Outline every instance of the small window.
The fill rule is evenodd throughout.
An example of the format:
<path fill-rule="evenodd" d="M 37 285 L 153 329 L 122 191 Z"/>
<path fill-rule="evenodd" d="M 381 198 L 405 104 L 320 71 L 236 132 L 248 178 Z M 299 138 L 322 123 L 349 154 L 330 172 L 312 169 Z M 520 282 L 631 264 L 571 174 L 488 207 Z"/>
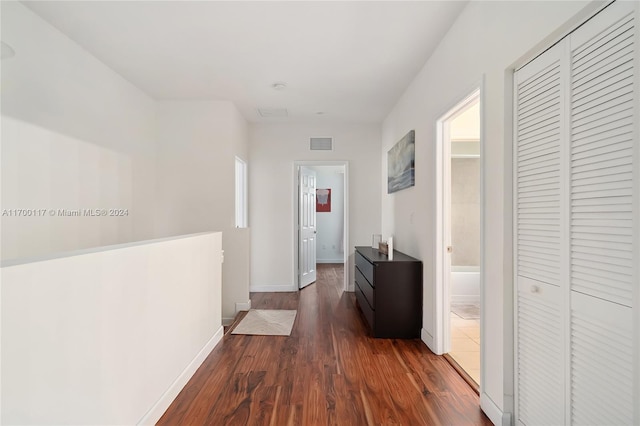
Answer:
<path fill-rule="evenodd" d="M 247 166 L 246 162 L 236 156 L 235 161 L 235 224 L 237 228 L 244 228 L 248 227 L 248 217 L 247 172 Z"/>

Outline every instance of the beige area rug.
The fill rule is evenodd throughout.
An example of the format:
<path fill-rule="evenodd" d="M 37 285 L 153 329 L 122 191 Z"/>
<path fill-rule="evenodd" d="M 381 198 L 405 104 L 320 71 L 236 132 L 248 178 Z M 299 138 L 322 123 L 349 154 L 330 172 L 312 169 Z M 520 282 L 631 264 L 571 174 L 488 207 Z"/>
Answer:
<path fill-rule="evenodd" d="M 230 334 L 265 335 L 290 336 L 297 310 L 266 310 L 250 309 L 247 314 L 234 329 Z"/>
<path fill-rule="evenodd" d="M 451 303 L 451 311 L 460 317 L 464 319 L 480 319 L 480 303 Z"/>

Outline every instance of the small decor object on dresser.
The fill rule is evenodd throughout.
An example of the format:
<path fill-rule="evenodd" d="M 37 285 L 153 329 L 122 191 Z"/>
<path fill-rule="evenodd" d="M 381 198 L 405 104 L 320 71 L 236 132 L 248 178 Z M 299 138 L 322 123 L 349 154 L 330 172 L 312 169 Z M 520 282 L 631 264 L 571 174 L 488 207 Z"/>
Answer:
<path fill-rule="evenodd" d="M 378 251 L 383 254 L 388 255 L 388 244 L 385 242 L 380 242 L 378 245 Z"/>
<path fill-rule="evenodd" d="M 422 262 L 398 251 L 394 252 L 393 261 L 379 251 L 370 247 L 355 247 L 355 292 L 357 302 L 374 338 L 419 338 L 422 326 L 422 277 L 423 271 Z"/>

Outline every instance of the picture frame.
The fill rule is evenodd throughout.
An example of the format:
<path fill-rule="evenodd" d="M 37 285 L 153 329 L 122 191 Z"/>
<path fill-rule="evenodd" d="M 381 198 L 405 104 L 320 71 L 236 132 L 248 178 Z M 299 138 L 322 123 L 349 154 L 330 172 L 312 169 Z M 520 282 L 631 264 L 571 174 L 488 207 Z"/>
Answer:
<path fill-rule="evenodd" d="M 388 152 L 388 194 L 393 193 L 411 187 L 415 185 L 415 130 L 411 130 L 392 147 Z"/>

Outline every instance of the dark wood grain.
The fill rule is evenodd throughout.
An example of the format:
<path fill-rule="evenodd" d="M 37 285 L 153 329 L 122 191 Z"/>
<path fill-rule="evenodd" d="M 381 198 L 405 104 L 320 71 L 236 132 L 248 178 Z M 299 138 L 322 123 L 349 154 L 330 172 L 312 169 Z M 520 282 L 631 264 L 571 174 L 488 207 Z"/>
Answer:
<path fill-rule="evenodd" d="M 252 307 L 258 309 L 298 309 L 291 336 L 251 336 L 226 334 L 171 405 L 157 424 L 162 425 L 400 425 L 488 425 L 492 424 L 479 408 L 478 396 L 444 358 L 435 355 L 418 339 L 399 340 L 368 337 L 366 325 L 355 304 L 354 293 L 342 293 L 342 265 L 318 265 L 318 281 L 299 292 L 283 293 L 256 293 L 251 295 Z"/>

